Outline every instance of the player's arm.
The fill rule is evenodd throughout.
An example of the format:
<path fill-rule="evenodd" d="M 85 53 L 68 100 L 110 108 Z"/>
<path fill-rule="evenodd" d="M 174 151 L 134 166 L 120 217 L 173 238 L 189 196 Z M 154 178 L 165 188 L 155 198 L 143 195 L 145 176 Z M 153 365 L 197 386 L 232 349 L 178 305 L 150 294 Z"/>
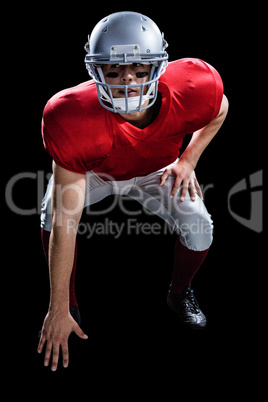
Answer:
<path fill-rule="evenodd" d="M 69 313 L 69 285 L 71 273 L 73 265 L 76 235 L 77 229 L 83 209 L 85 193 L 85 175 L 68 171 L 53 163 L 54 182 L 52 204 L 52 213 L 53 219 L 49 247 L 50 300 L 49 308 L 43 324 L 42 333 L 38 347 L 38 351 L 40 354 L 46 341 L 44 365 L 48 366 L 51 355 L 52 357 L 52 370 L 56 370 L 58 362 L 60 347 L 62 350 L 63 364 L 66 368 L 68 364 L 68 337 L 73 330 L 80 337 L 86 339 L 87 337 Z"/>
<path fill-rule="evenodd" d="M 190 196 L 193 201 L 195 198 L 195 187 L 198 193 L 202 198 L 201 190 L 197 182 L 194 171 L 200 156 L 219 130 L 224 121 L 228 111 L 228 100 L 224 94 L 223 97 L 219 113 L 208 125 L 193 133 L 191 140 L 178 162 L 178 163 L 167 169 L 165 171 L 161 177 L 160 187 L 164 184 L 169 175 L 174 175 L 176 177 L 170 196 L 173 198 L 181 185 L 182 189 L 180 197 L 182 202 L 185 198 L 186 194 L 189 188 Z"/>

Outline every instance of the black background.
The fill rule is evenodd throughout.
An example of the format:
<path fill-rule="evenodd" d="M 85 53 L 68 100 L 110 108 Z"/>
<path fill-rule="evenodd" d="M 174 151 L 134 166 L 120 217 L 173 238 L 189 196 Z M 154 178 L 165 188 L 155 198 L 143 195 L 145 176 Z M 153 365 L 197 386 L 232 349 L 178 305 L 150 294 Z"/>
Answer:
<path fill-rule="evenodd" d="M 116 11 L 138 11 L 152 18 L 166 35 L 170 60 L 186 57 L 198 57 L 212 64 L 221 74 L 230 104 L 229 113 L 223 127 L 201 157 L 196 173 L 201 184 L 215 186 L 206 193 L 205 203 L 214 220 L 215 232 L 214 243 L 204 264 L 193 281 L 199 302 L 208 319 L 208 328 L 201 333 L 193 333 L 182 329 L 176 321 L 176 317 L 166 306 L 166 296 L 172 273 L 173 250 L 175 239 L 172 235 L 124 236 L 114 240 L 111 236 L 97 236 L 89 240 L 80 235 L 78 242 L 77 294 L 82 318 L 81 328 L 90 336 L 86 342 L 72 334 L 70 338 L 70 367 L 63 370 L 60 362 L 58 371 L 54 373 L 43 366 L 43 357 L 36 353 L 38 341 L 37 336 L 47 310 L 49 294 L 48 274 L 40 240 L 39 215 L 23 216 L 14 213 L 5 204 L 5 245 L 2 255 L 8 254 L 6 262 L 2 259 L 4 278 L 2 288 L 6 291 L 3 303 L 6 316 L 4 338 L 9 344 L 9 374 L 27 372 L 29 385 L 33 383 L 33 378 L 42 385 L 61 384 L 61 390 L 85 390 L 90 397 L 97 391 L 100 399 L 107 390 L 110 396 L 123 396 L 127 401 L 136 391 L 138 395 L 157 395 L 164 390 L 166 400 L 170 391 L 179 394 L 188 387 L 184 381 L 189 380 L 191 392 L 201 390 L 195 385 L 202 378 L 202 392 L 228 393 L 232 385 L 245 390 L 257 369 L 258 359 L 263 349 L 262 335 L 264 322 L 260 313 L 261 295 L 264 290 L 263 233 L 257 233 L 241 225 L 230 214 L 227 203 L 229 191 L 236 183 L 263 168 L 263 127 L 261 121 L 259 84 L 264 73 L 264 67 L 257 56 L 255 19 L 251 12 L 231 7 L 195 5 L 183 6 L 175 3 L 118 5 L 77 2 L 62 6 L 44 3 L 36 10 L 23 8 L 10 11 L 7 36 L 11 39 L 11 45 L 7 47 L 8 62 L 2 67 L 7 70 L 3 85 L 5 91 L 4 136 L 6 143 L 1 158 L 7 157 L 8 162 L 4 164 L 5 186 L 14 175 L 23 172 L 51 172 L 51 161 L 43 147 L 40 127 L 43 108 L 50 97 L 60 90 L 89 79 L 83 61 L 85 53 L 83 47 L 94 26 L 102 17 Z M 37 180 L 25 179 L 15 183 L 12 200 L 22 208 L 37 208 Z M 250 195 L 245 192 L 233 198 L 232 208 L 238 215 L 250 218 Z M 126 219 L 118 207 L 106 217 L 119 223 Z M 157 218 L 140 215 L 140 222 L 160 222 Z M 15 22 L 12 16 L 15 11 L 20 16 Z M 112 201 L 106 199 L 99 207 L 105 206 Z M 213 391 L 212 384 L 218 384 L 217 391 Z"/>

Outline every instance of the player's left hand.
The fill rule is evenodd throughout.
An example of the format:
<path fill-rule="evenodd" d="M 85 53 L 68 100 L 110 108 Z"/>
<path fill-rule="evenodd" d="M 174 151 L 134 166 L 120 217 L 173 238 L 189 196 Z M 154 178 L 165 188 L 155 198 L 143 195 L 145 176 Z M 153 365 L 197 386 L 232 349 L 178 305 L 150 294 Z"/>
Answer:
<path fill-rule="evenodd" d="M 163 186 L 168 177 L 171 176 L 175 177 L 174 185 L 170 194 L 170 198 L 174 197 L 180 187 L 182 187 L 180 198 L 181 201 L 184 201 L 187 192 L 189 189 L 190 196 L 192 201 L 195 201 L 196 196 L 195 189 L 202 200 L 203 200 L 203 195 L 195 174 L 193 166 L 188 162 L 181 159 L 178 162 L 178 163 L 170 165 L 164 172 L 161 177 L 160 186 Z"/>

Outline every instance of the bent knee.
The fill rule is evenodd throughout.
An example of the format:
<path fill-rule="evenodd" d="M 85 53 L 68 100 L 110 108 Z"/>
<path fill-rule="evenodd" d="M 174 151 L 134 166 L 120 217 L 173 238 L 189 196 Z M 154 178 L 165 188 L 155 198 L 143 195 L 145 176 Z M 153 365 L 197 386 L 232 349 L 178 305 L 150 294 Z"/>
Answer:
<path fill-rule="evenodd" d="M 203 202 L 198 196 L 194 202 L 190 198 L 188 193 L 187 197 L 184 202 L 180 202 L 178 198 L 173 213 L 173 218 L 176 214 L 176 220 L 175 218 L 177 232 L 183 245 L 192 250 L 198 251 L 202 251 L 207 249 L 211 246 L 213 239 L 213 222 L 210 215 L 207 210 Z"/>
<path fill-rule="evenodd" d="M 180 235 L 181 241 L 183 245 L 191 250 L 200 251 L 207 250 L 211 246 L 213 239 L 213 226 L 212 221 L 210 222 L 202 219 L 199 221 L 193 222 L 187 226 L 184 223 L 180 229 Z"/>
<path fill-rule="evenodd" d="M 201 217 L 200 216 L 193 220 L 193 218 L 187 222 L 182 223 L 179 227 L 179 231 L 180 239 L 183 245 L 192 250 L 197 251 L 203 251 L 207 249 L 211 246 L 213 239 L 213 223 L 211 218 L 209 214 L 205 216 Z"/>

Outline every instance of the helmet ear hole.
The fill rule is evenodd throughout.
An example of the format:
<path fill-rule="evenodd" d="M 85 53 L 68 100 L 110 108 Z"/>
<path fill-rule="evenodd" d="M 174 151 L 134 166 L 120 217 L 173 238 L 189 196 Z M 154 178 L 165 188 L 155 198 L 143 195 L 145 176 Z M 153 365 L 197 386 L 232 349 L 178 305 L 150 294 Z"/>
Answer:
<path fill-rule="evenodd" d="M 88 54 L 89 52 L 89 48 L 90 50 L 89 46 L 89 42 L 86 42 L 85 47 L 84 45 L 84 49 L 85 49 Z"/>

